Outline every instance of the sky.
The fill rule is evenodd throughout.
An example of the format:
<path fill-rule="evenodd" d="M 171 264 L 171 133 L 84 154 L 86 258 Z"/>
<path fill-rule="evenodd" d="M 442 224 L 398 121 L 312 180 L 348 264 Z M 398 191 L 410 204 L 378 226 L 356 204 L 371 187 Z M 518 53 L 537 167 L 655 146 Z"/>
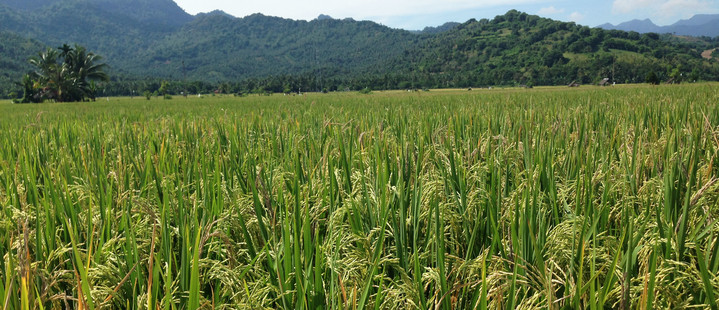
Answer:
<path fill-rule="evenodd" d="M 238 1 L 216 0 L 174 0 L 177 4 L 190 14 L 220 10 L 238 17 L 243 17 L 255 13 L 299 20 L 311 20 L 322 14 L 341 19 L 370 20 L 390 27 L 411 30 L 420 30 L 427 26 L 438 26 L 447 22 L 464 22 L 470 19 L 492 18 L 497 15 L 503 14 L 512 9 L 561 21 L 570 21 L 593 27 L 607 22 L 616 24 L 634 19 L 650 19 L 659 26 L 671 24 L 681 19 L 686 19 L 696 14 L 719 14 L 719 0 L 556 0 L 552 1 L 546 0 L 347 0 L 343 1 L 329 0 L 242 0 Z"/>

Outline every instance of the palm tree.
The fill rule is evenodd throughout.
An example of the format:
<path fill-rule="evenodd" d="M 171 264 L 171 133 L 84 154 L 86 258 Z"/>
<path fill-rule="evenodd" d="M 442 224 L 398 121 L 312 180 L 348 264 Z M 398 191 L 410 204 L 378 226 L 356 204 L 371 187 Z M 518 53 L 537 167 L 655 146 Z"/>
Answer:
<path fill-rule="evenodd" d="M 108 75 L 103 71 L 107 67 L 104 63 L 100 63 L 101 56 L 88 52 L 84 47 L 76 45 L 72 47 L 65 44 L 57 49 L 49 49 L 30 59 L 30 63 L 37 69 L 25 77 L 23 83 L 26 93 L 24 102 L 36 102 L 45 99 L 61 102 L 68 101 L 82 101 L 88 98 L 94 100 L 96 87 L 95 82 L 108 80 Z M 36 89 L 31 95 L 26 92 L 31 89 Z M 40 87 L 29 87 L 38 83 Z"/>
<path fill-rule="evenodd" d="M 81 93 L 83 97 L 95 98 L 94 87 L 92 87 L 92 82 L 106 81 L 110 79 L 104 71 L 107 67 L 107 65 L 103 63 L 99 63 L 102 57 L 93 53 L 88 53 L 84 47 L 78 46 L 76 45 L 66 58 L 65 62 L 69 67 L 71 72 L 73 73 L 77 83 L 77 88 Z"/>
<path fill-rule="evenodd" d="M 43 99 L 40 93 L 40 88 L 39 84 L 36 79 L 33 78 L 34 74 L 27 74 L 23 76 L 21 83 L 17 83 L 23 88 L 24 97 L 19 101 L 22 103 L 37 103 L 42 102 Z"/>
<path fill-rule="evenodd" d="M 43 52 L 39 52 L 37 56 L 30 59 L 30 63 L 37 68 L 30 76 L 37 83 L 42 84 L 40 91 L 45 99 L 53 99 L 57 100 L 61 98 L 65 84 L 65 75 L 59 63 L 58 65 L 58 52 L 50 48 Z"/>

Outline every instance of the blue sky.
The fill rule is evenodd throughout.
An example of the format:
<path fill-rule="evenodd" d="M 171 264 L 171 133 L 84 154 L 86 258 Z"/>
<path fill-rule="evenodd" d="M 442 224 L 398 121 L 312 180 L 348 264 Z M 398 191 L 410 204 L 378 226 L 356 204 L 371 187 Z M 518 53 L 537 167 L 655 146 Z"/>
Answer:
<path fill-rule="evenodd" d="M 312 0 L 264 0 L 260 1 L 194 0 L 176 0 L 177 4 L 191 14 L 219 9 L 235 16 L 241 17 L 256 13 L 293 19 L 312 20 L 320 14 L 326 14 L 336 18 L 353 18 L 357 20 L 371 20 L 392 27 L 412 30 L 421 29 L 427 26 L 436 26 L 448 21 L 463 22 L 471 19 L 492 18 L 513 9 L 562 21 L 573 21 L 583 25 L 594 26 L 607 22 L 616 24 L 634 19 L 650 19 L 659 25 L 667 25 L 697 14 L 719 14 L 719 0 L 598 0 L 594 1 L 576 0 L 560 0 L 556 1 L 540 0 L 367 0 L 360 1 Z"/>

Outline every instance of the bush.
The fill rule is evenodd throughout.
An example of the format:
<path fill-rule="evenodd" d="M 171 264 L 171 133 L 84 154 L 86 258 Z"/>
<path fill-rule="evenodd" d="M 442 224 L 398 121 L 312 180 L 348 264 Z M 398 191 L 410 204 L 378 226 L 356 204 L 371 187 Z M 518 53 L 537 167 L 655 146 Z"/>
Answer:
<path fill-rule="evenodd" d="M 660 80 L 654 71 L 648 73 L 645 79 L 646 83 L 648 83 L 654 85 L 658 85 L 660 84 Z"/>
<path fill-rule="evenodd" d="M 165 94 L 164 97 L 164 99 L 169 100 L 173 99 L 172 98 L 172 96 L 168 94 Z"/>
<path fill-rule="evenodd" d="M 145 90 L 143 93 L 144 97 L 148 100 L 150 100 L 152 95 L 152 94 L 149 90 Z"/>
<path fill-rule="evenodd" d="M 372 90 L 368 87 L 365 88 L 359 91 L 360 94 L 371 94 L 372 92 Z"/>

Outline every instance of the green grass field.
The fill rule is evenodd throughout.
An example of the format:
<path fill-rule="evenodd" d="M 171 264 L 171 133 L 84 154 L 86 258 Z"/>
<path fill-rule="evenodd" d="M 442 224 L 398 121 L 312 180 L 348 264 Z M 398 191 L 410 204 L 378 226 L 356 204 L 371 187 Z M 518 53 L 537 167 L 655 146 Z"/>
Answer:
<path fill-rule="evenodd" d="M 98 102 L 30 105 L 0 104 L 0 308 L 7 309 L 513 309 L 664 309 L 701 308 L 716 309 L 719 295 L 719 162 L 719 83 L 672 86 L 640 86 L 454 91 L 309 94 L 305 96 L 221 97 L 158 99 L 101 98 Z"/>

